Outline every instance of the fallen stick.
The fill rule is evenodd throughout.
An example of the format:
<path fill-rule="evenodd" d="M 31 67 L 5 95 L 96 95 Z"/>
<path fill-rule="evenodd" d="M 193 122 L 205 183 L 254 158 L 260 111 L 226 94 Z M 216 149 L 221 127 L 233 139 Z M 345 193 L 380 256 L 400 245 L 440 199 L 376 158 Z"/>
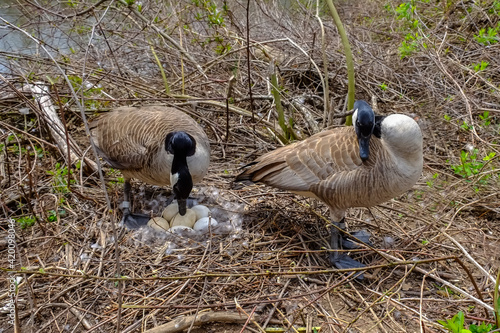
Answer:
<path fill-rule="evenodd" d="M 143 333 L 173 333 L 180 332 L 190 327 L 193 322 L 193 326 L 198 326 L 206 323 L 213 322 L 238 323 L 244 323 L 248 320 L 247 316 L 234 312 L 207 312 L 205 313 L 200 313 L 197 315 L 193 315 L 181 317 L 177 318 L 166 324 L 161 325 L 148 330 Z M 252 318 L 255 320 L 255 316 Z"/>
<path fill-rule="evenodd" d="M 68 139 L 67 141 L 65 128 L 58 116 L 49 93 L 49 88 L 46 84 L 38 82 L 39 83 L 27 85 L 33 95 L 43 115 L 43 119 L 47 124 L 53 138 L 62 156 L 69 162 L 68 158 L 72 164 L 76 163 L 77 161 L 81 161 L 83 167 L 87 167 L 95 171 L 97 170 L 97 166 L 94 161 L 87 158 L 83 158 L 83 154 L 79 151 L 78 146 L 69 133 L 68 134 Z M 69 143 L 69 157 L 67 156 L 68 150 L 68 141 Z"/>

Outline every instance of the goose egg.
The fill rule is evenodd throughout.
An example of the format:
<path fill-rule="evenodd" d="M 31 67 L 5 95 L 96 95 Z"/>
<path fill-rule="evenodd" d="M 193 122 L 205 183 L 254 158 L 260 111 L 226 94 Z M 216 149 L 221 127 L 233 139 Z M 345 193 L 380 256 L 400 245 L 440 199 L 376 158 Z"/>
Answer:
<path fill-rule="evenodd" d="M 186 226 L 180 225 L 175 225 L 177 226 L 172 226 L 169 230 L 168 228 L 168 232 L 179 234 L 181 234 L 185 233 L 189 235 L 189 234 L 193 234 L 196 232 L 191 228 Z"/>
<path fill-rule="evenodd" d="M 169 224 L 167 220 L 161 217 L 154 217 L 148 221 L 147 225 L 156 230 L 161 231 L 165 231 L 169 229 Z"/>
<path fill-rule="evenodd" d="M 191 208 L 196 214 L 196 220 L 198 220 L 204 217 L 208 217 L 210 213 L 210 212 L 209 208 L 203 205 L 196 205 Z"/>
<path fill-rule="evenodd" d="M 171 221 L 173 218 L 178 212 L 178 204 L 179 203 L 175 202 L 169 205 L 163 210 L 162 217 L 168 221 Z"/>
<path fill-rule="evenodd" d="M 204 231 L 210 227 L 208 226 L 213 227 L 215 226 L 219 223 L 214 218 L 208 217 L 203 217 L 197 221 L 196 222 L 194 225 L 193 229 L 197 231 Z"/>
<path fill-rule="evenodd" d="M 192 228 L 194 225 L 196 221 L 196 214 L 193 210 L 189 209 L 187 209 L 185 215 L 183 216 L 179 214 L 176 214 L 171 221 L 170 224 L 171 227 L 176 226 L 186 226 L 190 228 Z"/>

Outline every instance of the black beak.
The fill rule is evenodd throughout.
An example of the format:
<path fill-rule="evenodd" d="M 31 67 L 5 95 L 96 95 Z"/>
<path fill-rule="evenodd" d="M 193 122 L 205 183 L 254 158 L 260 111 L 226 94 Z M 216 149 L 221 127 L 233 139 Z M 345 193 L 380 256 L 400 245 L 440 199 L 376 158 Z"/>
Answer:
<path fill-rule="evenodd" d="M 371 135 L 370 135 L 366 137 L 360 135 L 359 140 L 360 158 L 364 161 L 366 161 L 369 157 L 369 147 L 370 139 Z"/>
<path fill-rule="evenodd" d="M 186 214 L 187 204 L 187 200 L 191 191 L 193 186 L 191 176 L 186 166 L 184 172 L 180 172 L 179 178 L 177 182 L 173 187 L 173 192 L 176 199 L 178 203 L 179 213 L 182 217 Z"/>
<path fill-rule="evenodd" d="M 186 214 L 187 207 L 186 209 L 187 204 L 187 200 L 185 199 L 177 199 L 178 205 L 179 213 L 182 217 L 183 216 Z"/>

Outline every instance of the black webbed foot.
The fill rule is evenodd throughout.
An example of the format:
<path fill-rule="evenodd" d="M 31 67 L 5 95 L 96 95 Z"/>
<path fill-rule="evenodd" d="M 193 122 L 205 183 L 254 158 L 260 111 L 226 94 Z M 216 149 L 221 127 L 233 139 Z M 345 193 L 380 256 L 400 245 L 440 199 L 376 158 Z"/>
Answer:
<path fill-rule="evenodd" d="M 148 222 L 151 218 L 148 214 L 141 214 L 137 213 L 133 214 L 131 213 L 125 214 L 125 212 L 122 219 L 122 223 L 129 229 L 138 229 L 143 226 L 146 226 Z"/>
<path fill-rule="evenodd" d="M 331 240 L 330 244 L 332 251 L 330 253 L 329 258 L 334 267 L 341 269 L 345 269 L 362 268 L 367 266 L 351 258 L 346 254 L 337 250 L 346 249 L 352 249 L 360 247 L 356 243 L 352 241 L 347 239 L 345 235 L 334 226 L 331 226 Z M 365 231 L 360 231 L 352 234 L 353 237 L 357 238 L 361 241 L 365 243 L 369 244 L 369 240 L 370 234 Z M 356 279 L 363 280 L 364 276 L 362 271 L 358 272 L 360 273 L 356 273 Z M 340 223 L 333 223 L 338 227 L 345 230 L 345 225 L 342 220 Z"/>
<path fill-rule="evenodd" d="M 143 226 L 146 226 L 151 217 L 147 214 L 142 214 L 136 213 L 134 214 L 130 212 L 130 204 L 128 201 L 124 201 L 120 206 L 121 210 L 122 210 L 123 216 L 121 222 L 124 225 L 129 229 L 138 229 Z"/>
<path fill-rule="evenodd" d="M 337 251 L 332 251 L 329 256 L 332 264 L 332 265 L 338 269 L 345 269 L 362 268 L 367 266 L 355 260 L 350 257 L 344 253 L 340 253 Z M 364 276 L 363 271 L 358 272 L 360 273 L 356 273 L 356 279 L 360 280 L 364 280 Z"/>
<path fill-rule="evenodd" d="M 335 251 L 330 254 L 330 260 L 335 267 L 339 269 L 343 269 L 362 268 L 367 266 L 353 259 L 344 253 L 340 253 L 336 251 Z"/>
<path fill-rule="evenodd" d="M 345 236 L 347 235 L 342 235 L 342 247 L 346 249 L 356 249 L 361 247 L 357 244 L 357 243 L 356 239 L 370 246 L 372 246 L 372 242 L 371 244 L 370 239 L 371 234 L 364 230 L 353 232 L 349 234 L 355 238 L 357 238 L 352 241 Z"/>

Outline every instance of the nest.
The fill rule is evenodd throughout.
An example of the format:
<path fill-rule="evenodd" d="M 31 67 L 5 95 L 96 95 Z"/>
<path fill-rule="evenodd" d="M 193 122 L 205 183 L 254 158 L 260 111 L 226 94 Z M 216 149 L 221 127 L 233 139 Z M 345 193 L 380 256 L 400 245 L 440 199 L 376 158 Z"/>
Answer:
<path fill-rule="evenodd" d="M 332 269 L 328 259 L 328 210 L 322 203 L 260 185 L 244 186 L 231 182 L 242 166 L 265 152 L 328 127 L 338 126 L 346 114 L 347 72 L 338 34 L 327 16 L 314 17 L 315 12 L 298 4 L 284 9 L 277 3 L 251 3 L 250 20 L 251 47 L 246 48 L 246 8 L 239 3 L 217 4 L 225 25 L 218 25 L 211 7 L 200 2 L 180 2 L 169 5 L 146 1 L 126 7 L 122 2 L 90 4 L 83 1 L 75 8 L 58 3 L 47 8 L 32 4 L 14 7 L 20 16 L 18 25 L 7 25 L 9 31 L 40 31 L 41 47 L 57 49 L 56 37 L 65 32 L 69 46 L 52 55 L 5 50 L 0 52 L 1 83 L 0 168 L 2 207 L 0 268 L 7 274 L 2 302 L 0 329 L 17 328 L 40 332 L 220 332 L 265 332 L 271 329 L 293 332 L 392 332 L 438 331 L 442 326 L 437 321 L 451 318 L 461 310 L 469 322 L 492 322 L 494 283 L 499 264 L 499 208 L 498 113 L 500 109 L 498 47 L 486 47 L 472 37 L 481 34 L 472 27 L 487 27 L 498 20 L 491 8 L 449 6 L 442 22 L 432 15 L 433 4 L 422 4 L 419 20 L 425 24 L 425 39 L 418 39 L 414 53 L 402 59 L 398 50 L 409 26 L 389 12 L 369 5 L 341 3 L 338 9 L 348 31 L 356 65 L 357 98 L 371 101 L 377 114 L 402 113 L 415 117 L 424 132 L 424 173 L 414 188 L 400 197 L 370 209 L 350 209 L 346 218 L 349 230 L 367 229 L 372 235 L 373 247 L 352 251 L 351 255 L 368 266 L 364 281 L 356 280 L 355 273 Z M 102 178 L 85 130 L 94 117 L 119 105 L 155 104 L 177 106 L 199 121 L 211 139 L 212 159 L 208 175 L 192 194 L 218 212 L 224 227 L 196 236 L 157 234 L 150 230 L 130 231 L 120 226 L 121 213 L 118 208 L 123 192 L 121 173 L 102 164 Z M 171 190 L 134 182 L 135 209 L 158 214 Z M 44 112 L 44 106 L 32 90 L 44 80 L 58 124 Z M 276 75 L 286 126 L 279 126 L 277 101 L 268 82 Z M 320 19 L 326 32 L 325 53 L 321 53 Z M 469 65 L 487 61 L 487 68 L 477 72 Z M 325 107 L 325 83 L 329 83 L 329 99 Z"/>

